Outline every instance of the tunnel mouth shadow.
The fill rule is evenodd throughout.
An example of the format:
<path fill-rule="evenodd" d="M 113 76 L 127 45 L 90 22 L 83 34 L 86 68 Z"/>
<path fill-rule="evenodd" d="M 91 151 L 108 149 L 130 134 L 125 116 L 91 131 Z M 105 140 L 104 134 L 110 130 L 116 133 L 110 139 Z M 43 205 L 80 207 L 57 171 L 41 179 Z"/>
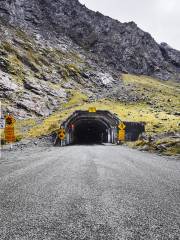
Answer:
<path fill-rule="evenodd" d="M 103 122 L 96 120 L 92 119 L 94 120 L 86 120 L 77 122 L 74 126 L 74 134 L 73 132 L 74 139 L 73 144 L 76 145 L 99 145 L 105 142 L 108 142 L 108 131 L 107 127 Z"/>

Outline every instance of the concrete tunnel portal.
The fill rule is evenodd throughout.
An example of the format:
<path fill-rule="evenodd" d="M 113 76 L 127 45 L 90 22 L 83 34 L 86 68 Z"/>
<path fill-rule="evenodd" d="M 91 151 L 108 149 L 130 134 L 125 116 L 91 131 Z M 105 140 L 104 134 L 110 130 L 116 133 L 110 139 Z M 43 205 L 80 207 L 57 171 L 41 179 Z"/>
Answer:
<path fill-rule="evenodd" d="M 117 138 L 117 127 L 120 121 L 118 117 L 114 114 L 113 114 L 108 111 L 103 111 L 99 110 L 94 112 L 84 111 L 76 111 L 67 119 L 61 124 L 61 129 L 62 127 L 65 131 L 65 138 L 63 141 L 63 145 L 78 144 L 92 144 L 111 143 L 115 143 Z"/>
<path fill-rule="evenodd" d="M 119 137 L 118 135 L 120 130 L 119 127 L 123 122 L 117 117 L 117 115 L 112 113 L 108 111 L 101 110 L 93 111 L 79 111 L 81 110 L 76 111 L 65 120 L 60 126 L 60 130 L 63 130 L 63 139 L 60 139 L 59 134 L 61 133 L 58 133 L 54 144 L 63 146 L 70 145 L 95 144 L 110 143 L 114 144 L 119 143 Z M 141 122 L 128 122 L 124 121 L 123 126 L 125 123 L 125 135 L 123 139 L 127 141 L 136 141 L 139 137 L 145 130 L 145 123 Z"/>

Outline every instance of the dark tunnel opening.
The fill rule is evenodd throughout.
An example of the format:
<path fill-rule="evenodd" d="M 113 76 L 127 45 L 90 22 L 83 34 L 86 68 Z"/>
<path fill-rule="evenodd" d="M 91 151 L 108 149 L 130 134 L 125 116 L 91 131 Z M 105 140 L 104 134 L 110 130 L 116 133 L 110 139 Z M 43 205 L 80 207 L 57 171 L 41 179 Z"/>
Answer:
<path fill-rule="evenodd" d="M 78 110 L 68 117 L 65 121 L 61 123 L 60 128 L 57 134 L 56 133 L 56 138 L 54 142 L 55 145 L 58 144 L 61 146 L 81 144 L 87 145 L 85 144 L 96 144 L 109 143 L 113 144 L 118 143 L 121 141 L 133 141 L 138 140 L 140 134 L 145 131 L 145 123 L 141 122 L 129 122 L 127 121 L 123 123 L 116 115 L 108 111 L 104 110 L 97 110 L 91 107 L 88 111 L 84 110 Z M 125 125 L 125 130 L 121 128 L 122 124 Z"/>
<path fill-rule="evenodd" d="M 81 121 L 75 124 L 74 127 L 74 139 L 73 143 L 76 144 L 99 144 L 108 142 L 108 128 L 106 124 L 100 121 L 94 120 L 81 120 Z"/>

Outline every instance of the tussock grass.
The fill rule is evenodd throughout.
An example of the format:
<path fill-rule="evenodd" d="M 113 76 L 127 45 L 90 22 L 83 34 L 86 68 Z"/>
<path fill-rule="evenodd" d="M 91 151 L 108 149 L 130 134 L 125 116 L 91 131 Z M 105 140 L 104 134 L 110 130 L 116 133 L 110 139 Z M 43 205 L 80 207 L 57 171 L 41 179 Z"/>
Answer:
<path fill-rule="evenodd" d="M 134 91 L 140 95 L 142 96 L 142 95 L 146 97 L 147 98 L 147 102 L 152 105 L 154 109 L 158 111 L 165 111 L 169 113 L 173 113 L 179 111 L 180 97 L 180 88 L 179 84 L 171 81 L 164 81 L 152 78 L 153 77 L 143 76 L 139 76 L 128 74 L 123 74 L 123 80 L 125 84 L 130 84 L 134 87 Z"/>
<path fill-rule="evenodd" d="M 90 103 L 86 102 L 88 98 L 79 93 L 78 95 L 74 95 L 69 102 L 65 104 L 61 109 L 47 118 L 42 120 L 42 123 L 37 125 L 33 126 L 30 130 L 26 135 L 28 137 L 35 137 L 48 134 L 52 132 L 52 131 L 56 131 L 59 127 L 61 122 L 63 121 L 76 110 L 88 110 L 91 106 L 95 107 L 99 110 L 108 110 L 118 115 L 119 118 L 123 121 L 140 121 L 146 123 L 146 130 L 149 135 L 165 132 L 172 131 L 178 131 L 178 117 L 170 115 L 165 112 L 159 112 L 159 116 L 157 117 L 152 108 L 145 104 L 140 103 L 138 104 L 128 104 L 116 102 L 104 99 L 96 102 Z M 162 120 L 162 118 L 166 119 L 168 120 Z"/>
<path fill-rule="evenodd" d="M 89 107 L 93 106 L 100 110 L 108 110 L 113 113 L 117 114 L 122 121 L 138 121 L 146 123 L 146 130 L 149 135 L 152 135 L 165 132 L 179 131 L 179 117 L 167 111 L 166 107 L 167 103 L 164 99 L 171 97 L 172 101 L 168 103 L 176 109 L 178 101 L 178 88 L 165 82 L 155 80 L 151 78 L 147 77 L 130 76 L 125 75 L 123 80 L 127 83 L 131 82 L 131 84 L 133 83 L 137 90 L 141 91 L 145 88 L 149 89 L 148 96 L 154 101 L 158 97 L 160 101 L 163 106 L 162 108 L 153 108 L 157 105 L 152 106 L 145 102 L 133 103 L 135 104 L 123 103 L 106 99 L 102 99 L 96 102 L 89 103 L 88 98 L 84 93 L 75 91 L 70 91 L 71 96 L 68 102 L 61 106 L 57 111 L 47 118 L 43 119 L 42 117 L 40 124 L 35 120 L 31 120 L 17 121 L 18 129 L 18 133 L 24 137 L 35 137 L 48 134 L 58 129 L 61 122 L 63 121 L 76 110 L 88 110 Z M 161 94 L 157 95 L 153 92 L 160 91 L 161 89 Z M 20 130 L 25 129 L 26 125 L 28 130 Z M 155 90 L 154 91 L 155 85 L 157 85 Z"/>

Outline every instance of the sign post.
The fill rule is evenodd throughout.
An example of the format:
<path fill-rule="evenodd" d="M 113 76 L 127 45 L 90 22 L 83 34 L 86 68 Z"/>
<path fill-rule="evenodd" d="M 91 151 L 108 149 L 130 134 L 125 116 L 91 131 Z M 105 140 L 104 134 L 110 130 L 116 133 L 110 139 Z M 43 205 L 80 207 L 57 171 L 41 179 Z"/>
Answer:
<path fill-rule="evenodd" d="M 118 140 L 120 141 L 124 141 L 125 139 L 125 130 L 126 126 L 122 121 L 118 126 L 119 130 L 118 131 Z"/>
<path fill-rule="evenodd" d="M 61 147 L 63 145 L 63 141 L 65 138 L 65 129 L 61 128 L 60 129 L 58 134 L 60 141 L 61 139 Z"/>
<path fill-rule="evenodd" d="M 125 130 L 119 130 L 118 139 L 120 141 L 124 141 L 125 139 Z"/>
<path fill-rule="evenodd" d="M 1 141 L 2 141 L 2 137 L 1 139 L 2 135 L 4 136 L 5 123 L 5 119 L 1 118 L 0 119 L 0 151 L 2 147 L 3 149 L 3 145 Z M 0 156 L 1 158 L 1 154 L 0 152 Z"/>
<path fill-rule="evenodd" d="M 14 117 L 12 115 L 8 114 L 9 115 L 5 116 L 5 128 L 4 132 L 5 136 L 5 140 L 7 143 L 11 143 L 11 149 L 12 147 L 12 143 L 15 142 L 15 137 L 14 128 L 14 124 L 16 121 Z"/>

